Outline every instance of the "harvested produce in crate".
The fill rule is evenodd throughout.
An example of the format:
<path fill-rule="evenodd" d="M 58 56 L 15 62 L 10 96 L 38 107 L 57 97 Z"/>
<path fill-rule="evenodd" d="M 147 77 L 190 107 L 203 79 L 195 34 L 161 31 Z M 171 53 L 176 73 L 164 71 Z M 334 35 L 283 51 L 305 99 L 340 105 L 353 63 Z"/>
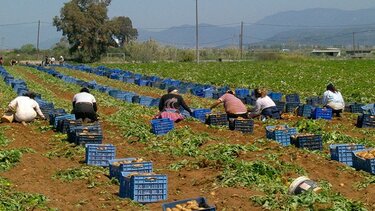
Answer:
<path fill-rule="evenodd" d="M 138 158 L 134 160 L 130 160 L 118 161 L 112 163 L 113 166 L 120 166 L 122 164 L 127 164 L 134 163 L 143 162 L 143 159 L 142 158 Z"/>
<path fill-rule="evenodd" d="M 297 134 L 291 135 L 292 138 L 304 137 L 309 136 L 313 136 L 316 134 L 306 133 L 301 133 Z"/>
<path fill-rule="evenodd" d="M 177 204 L 174 208 L 167 208 L 166 211 L 193 211 L 207 209 L 203 207 L 199 207 L 199 205 L 197 201 L 196 200 L 192 200 L 190 201 L 189 201 L 185 203 L 181 204 Z"/>
<path fill-rule="evenodd" d="M 356 153 L 356 155 L 362 158 L 367 159 L 371 159 L 375 158 L 375 149 L 374 149 L 367 151 L 363 151 Z"/>

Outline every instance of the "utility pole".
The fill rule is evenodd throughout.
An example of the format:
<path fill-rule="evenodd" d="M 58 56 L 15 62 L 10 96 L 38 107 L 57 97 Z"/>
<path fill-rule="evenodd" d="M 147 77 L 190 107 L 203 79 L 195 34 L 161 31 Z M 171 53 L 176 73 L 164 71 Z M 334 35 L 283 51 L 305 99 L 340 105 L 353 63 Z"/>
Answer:
<path fill-rule="evenodd" d="M 353 32 L 352 37 L 352 44 L 353 50 L 353 54 L 355 54 L 355 32 Z"/>
<path fill-rule="evenodd" d="M 37 39 L 37 59 L 39 59 L 39 44 L 40 30 L 40 21 L 39 19 L 38 24 Z"/>
<path fill-rule="evenodd" d="M 243 55 L 243 21 L 241 21 L 241 27 L 240 34 L 240 38 L 239 43 L 240 41 L 239 45 L 240 51 L 240 59 L 242 59 Z"/>
<path fill-rule="evenodd" d="M 196 61 L 198 65 L 199 63 L 199 38 L 198 34 L 199 36 L 198 30 L 199 26 L 198 28 L 198 0 L 196 0 Z"/>

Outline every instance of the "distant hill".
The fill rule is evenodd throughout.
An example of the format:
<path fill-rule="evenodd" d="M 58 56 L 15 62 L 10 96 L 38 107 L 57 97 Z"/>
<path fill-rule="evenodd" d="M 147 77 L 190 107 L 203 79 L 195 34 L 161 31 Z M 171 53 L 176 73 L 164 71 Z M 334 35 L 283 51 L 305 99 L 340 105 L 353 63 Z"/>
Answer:
<path fill-rule="evenodd" d="M 290 11 L 278 13 L 267 17 L 253 24 L 245 24 L 244 31 L 243 43 L 274 44 L 280 44 L 290 42 L 295 42 L 306 45 L 312 44 L 327 45 L 352 45 L 352 32 L 363 32 L 355 34 L 359 44 L 375 44 L 375 8 L 351 11 L 332 9 L 317 8 L 315 9 L 309 9 L 298 11 Z M 195 47 L 195 26 L 189 25 L 182 25 L 184 26 L 174 27 L 159 32 L 139 31 L 139 40 L 143 41 L 151 38 L 165 44 L 175 45 L 181 47 Z M 199 30 L 199 42 L 201 47 L 212 47 L 232 45 L 238 45 L 240 30 L 239 26 L 233 27 L 223 27 L 205 24 L 201 24 Z M 365 34 L 364 31 L 370 31 Z"/>
<path fill-rule="evenodd" d="M 317 8 L 297 11 L 288 11 L 275 14 L 264 18 L 255 23 L 249 24 L 245 22 L 243 44 L 276 44 L 297 43 L 303 45 L 324 45 L 328 46 L 337 45 L 352 45 L 353 32 L 362 32 L 360 33 L 355 33 L 356 45 L 375 45 L 375 8 L 359 10 L 345 10 Z M 175 46 L 182 48 L 195 48 L 195 25 L 181 25 L 157 32 L 145 30 L 139 30 L 139 35 L 138 40 L 143 41 L 147 40 L 151 38 L 163 44 Z M 200 47 L 215 47 L 238 46 L 240 30 L 240 23 L 236 26 L 219 26 L 207 24 L 200 24 L 199 29 L 199 41 Z M 18 48 L 25 44 L 30 43 L 36 45 L 37 35 L 37 25 L 33 26 L 20 26 L 5 27 L 1 29 L 1 48 Z M 51 47 L 60 40 L 61 32 L 57 32 L 55 27 L 42 25 L 40 33 L 40 48 L 45 49 Z"/>

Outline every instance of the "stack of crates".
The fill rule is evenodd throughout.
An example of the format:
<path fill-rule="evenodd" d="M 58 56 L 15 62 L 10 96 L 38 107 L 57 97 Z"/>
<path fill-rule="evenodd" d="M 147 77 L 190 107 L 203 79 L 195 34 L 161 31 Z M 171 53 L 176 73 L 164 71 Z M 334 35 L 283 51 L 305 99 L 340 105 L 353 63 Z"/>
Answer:
<path fill-rule="evenodd" d="M 50 126 L 51 125 L 53 125 L 55 120 L 55 117 L 58 116 L 65 115 L 66 113 L 67 112 L 63 109 L 54 109 L 50 112 L 49 112 L 47 116 L 44 117 L 48 118 Z"/>
<path fill-rule="evenodd" d="M 306 104 L 307 105 L 302 105 L 298 107 L 297 112 L 298 116 L 307 117 L 305 118 L 310 118 L 312 113 L 313 107 L 314 106 L 310 105 Z"/>
<path fill-rule="evenodd" d="M 362 106 L 364 106 L 364 104 L 352 103 L 354 104 L 350 104 L 349 107 L 349 112 L 354 113 L 362 113 L 363 111 Z"/>
<path fill-rule="evenodd" d="M 286 97 L 286 103 L 300 103 L 300 99 L 298 94 L 287 94 Z"/>
<path fill-rule="evenodd" d="M 330 148 L 330 151 L 331 159 L 334 160 L 338 161 L 352 167 L 353 165 L 353 157 L 352 152 L 355 151 L 359 150 L 363 150 L 365 149 L 364 145 L 358 144 L 331 144 L 329 148 Z"/>
<path fill-rule="evenodd" d="M 322 119 L 331 120 L 332 118 L 332 109 L 330 108 L 321 108 L 317 107 L 313 110 L 312 115 L 312 119 Z"/>
<path fill-rule="evenodd" d="M 373 155 L 372 158 L 368 158 L 366 159 L 360 156 L 358 156 L 362 153 L 372 153 L 370 154 L 374 155 L 374 149 L 367 149 L 365 150 L 360 150 L 352 151 L 353 161 L 353 167 L 357 169 L 358 170 L 362 170 L 368 172 L 372 174 L 375 174 L 375 158 Z"/>
<path fill-rule="evenodd" d="M 68 120 L 67 130 L 66 132 L 68 136 L 68 141 L 72 143 L 76 142 L 75 141 L 75 128 L 78 126 L 82 126 L 83 123 L 82 120 Z"/>
<path fill-rule="evenodd" d="M 322 98 L 318 96 L 310 96 L 312 97 L 308 97 L 306 100 L 306 104 L 316 107 L 319 107 L 317 106 L 322 105 Z"/>
<path fill-rule="evenodd" d="M 300 107 L 300 99 L 298 94 L 290 94 L 286 95 L 286 103 L 285 108 L 287 113 L 294 113 L 294 112 L 298 107 L 299 105 Z"/>
<path fill-rule="evenodd" d="M 151 132 L 157 135 L 162 135 L 166 134 L 174 128 L 174 122 L 171 120 L 167 118 L 162 118 L 160 119 L 155 119 L 151 120 L 151 128 L 152 126 Z"/>
<path fill-rule="evenodd" d="M 287 146 L 290 145 L 290 140 L 291 136 L 297 134 L 297 129 L 295 128 L 291 128 L 286 125 L 279 125 L 275 126 L 267 126 L 266 129 L 266 138 L 274 140 L 278 142 L 283 146 Z"/>
<path fill-rule="evenodd" d="M 218 113 L 216 114 L 208 114 L 206 118 L 206 124 L 210 125 L 219 126 L 228 126 L 228 118 L 226 113 Z"/>
<path fill-rule="evenodd" d="M 102 144 L 103 136 L 102 131 L 99 124 L 95 124 L 93 125 L 88 125 L 76 126 L 71 130 L 72 134 L 68 136 L 71 142 L 73 142 L 77 144 L 75 145 L 95 144 Z"/>
<path fill-rule="evenodd" d="M 356 126 L 360 128 L 375 128 L 375 116 L 370 114 L 362 114 L 357 117 L 357 121 Z"/>
<path fill-rule="evenodd" d="M 39 100 L 41 101 L 38 101 L 39 106 L 42 112 L 45 117 L 49 116 L 49 112 L 50 113 L 54 111 L 54 105 L 53 103 L 49 103 L 45 101 Z"/>
<path fill-rule="evenodd" d="M 199 198 L 194 198 L 182 200 L 166 203 L 165 202 L 162 206 L 163 211 L 173 210 L 173 208 L 176 208 L 176 205 L 186 204 L 190 202 L 191 201 L 196 201 L 200 209 L 200 210 L 205 211 L 216 211 L 216 207 L 208 204 L 207 200 L 203 197 L 197 197 Z"/>
<path fill-rule="evenodd" d="M 250 93 L 249 89 L 237 88 L 236 90 L 235 88 L 235 93 L 236 97 L 240 98 L 241 99 L 245 99 L 248 95 L 249 97 Z"/>
<path fill-rule="evenodd" d="M 311 150 L 322 150 L 323 147 L 322 142 L 322 137 L 321 135 L 313 134 L 296 134 L 291 136 L 291 143 L 297 147 L 297 148 L 301 148 Z"/>
<path fill-rule="evenodd" d="M 54 119 L 53 124 L 54 128 L 56 128 L 57 130 L 59 123 L 60 125 L 63 124 L 59 122 L 65 120 L 63 119 L 70 120 L 75 120 L 75 115 L 73 114 L 65 114 L 63 115 L 55 116 Z"/>
<path fill-rule="evenodd" d="M 281 114 L 282 113 L 283 113 L 285 109 L 285 105 L 286 103 L 285 102 L 277 101 L 275 103 L 277 108 Z"/>
<path fill-rule="evenodd" d="M 277 102 L 282 100 L 282 93 L 274 92 L 269 92 L 268 95 L 274 102 Z"/>
<path fill-rule="evenodd" d="M 109 166 L 109 160 L 111 160 L 115 159 L 116 151 L 116 147 L 111 144 L 86 144 L 85 147 L 85 161 L 87 165 L 89 165 L 107 167 Z"/>
<path fill-rule="evenodd" d="M 240 131 L 244 133 L 253 133 L 254 127 L 254 121 L 250 119 L 230 119 L 229 122 L 229 129 L 232 130 Z"/>
<path fill-rule="evenodd" d="M 153 172 L 153 163 L 150 161 L 143 161 L 142 159 L 132 158 L 121 158 L 119 159 L 113 159 L 108 161 L 109 164 L 110 178 L 115 178 L 119 180 L 120 180 L 121 174 L 122 176 L 121 172 L 134 173 L 149 173 Z"/>
<path fill-rule="evenodd" d="M 192 117 L 199 119 L 201 122 L 205 122 L 206 120 L 206 115 L 210 114 L 211 112 L 211 110 L 209 109 L 194 109 L 192 113 Z"/>
<path fill-rule="evenodd" d="M 121 175 L 120 183 L 119 196 L 122 198 L 129 198 L 134 201 L 141 203 L 148 203 L 166 200 L 167 198 L 168 186 L 168 182 L 167 175 L 158 174 L 150 173 L 144 173 L 130 174 L 127 172 L 122 172 L 122 177 Z"/>

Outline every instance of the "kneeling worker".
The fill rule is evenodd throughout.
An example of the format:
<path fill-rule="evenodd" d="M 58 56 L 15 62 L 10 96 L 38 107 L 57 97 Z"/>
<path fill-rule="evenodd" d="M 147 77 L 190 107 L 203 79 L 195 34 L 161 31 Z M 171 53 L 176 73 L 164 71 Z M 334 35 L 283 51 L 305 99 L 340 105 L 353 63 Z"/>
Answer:
<path fill-rule="evenodd" d="M 254 91 L 256 99 L 255 106 L 255 107 L 250 114 L 250 117 L 253 118 L 261 115 L 266 118 L 280 119 L 280 113 L 275 103 L 267 94 L 267 93 L 266 89 L 255 89 Z"/>
<path fill-rule="evenodd" d="M 229 90 L 226 93 L 219 98 L 218 99 L 210 108 L 211 109 L 215 108 L 216 107 L 220 104 L 223 103 L 225 111 L 227 114 L 228 118 L 238 118 L 236 117 L 248 118 L 247 108 L 246 107 L 242 101 L 234 95 L 233 91 Z"/>
<path fill-rule="evenodd" d="M 38 103 L 34 100 L 35 96 L 36 96 L 34 92 L 28 92 L 23 96 L 19 96 L 10 102 L 8 106 L 9 110 L 13 111 L 15 121 L 20 122 L 25 125 L 28 122 L 30 122 L 34 120 L 37 116 L 38 115 L 43 119 L 45 119 L 45 117 L 41 111 Z"/>
<path fill-rule="evenodd" d="M 81 119 L 82 121 L 86 123 L 90 122 L 97 121 L 97 113 L 96 115 L 97 110 L 97 106 L 95 97 L 91 94 L 88 88 L 85 87 L 80 90 L 80 93 L 75 94 L 72 101 L 73 107 L 73 113 L 74 113 L 77 120 Z"/>

